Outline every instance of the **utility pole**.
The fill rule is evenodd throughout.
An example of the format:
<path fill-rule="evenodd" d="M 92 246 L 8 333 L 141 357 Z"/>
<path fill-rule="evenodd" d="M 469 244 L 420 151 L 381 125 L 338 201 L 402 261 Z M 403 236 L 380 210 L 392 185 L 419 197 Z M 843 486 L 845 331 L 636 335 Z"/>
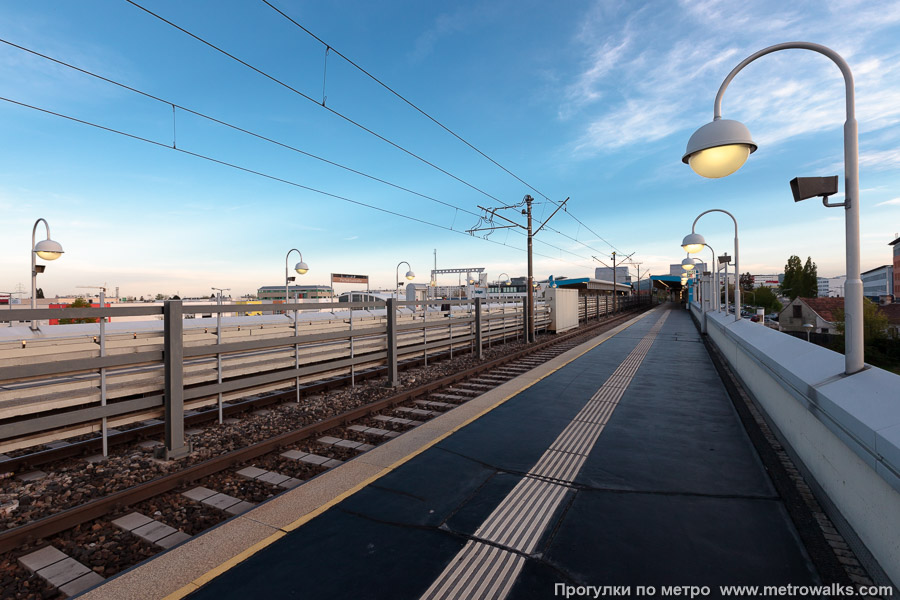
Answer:
<path fill-rule="evenodd" d="M 641 262 L 631 262 L 631 264 L 636 266 L 637 272 L 637 284 L 638 300 L 638 304 L 642 303 L 641 302 L 641 287 L 640 283 L 641 281 L 640 268 Z"/>
<path fill-rule="evenodd" d="M 526 330 L 526 342 L 531 343 L 535 341 L 534 317 L 534 301 L 533 250 L 533 238 L 560 209 L 564 208 L 569 198 L 560 203 L 551 215 L 540 225 L 536 231 L 532 231 L 533 225 L 532 212 L 533 196 L 525 195 L 522 202 L 516 205 L 493 208 L 477 207 L 485 212 L 485 216 L 479 219 L 479 223 L 473 228 L 467 231 L 472 235 L 477 231 L 487 231 L 491 232 L 498 229 L 506 229 L 517 227 L 525 230 L 527 235 L 527 278 L 525 326 Z M 521 214 L 526 216 L 526 225 L 522 225 L 497 213 L 498 210 L 521 208 Z M 493 225 L 494 216 L 507 221 L 510 225 Z M 488 227 L 477 227 L 487 221 Z"/>
<path fill-rule="evenodd" d="M 613 269 L 613 285 L 614 307 L 614 313 L 617 313 L 618 309 L 618 304 L 617 297 L 618 299 L 617 286 L 616 258 L 617 254 L 614 250 L 612 253 Z"/>
<path fill-rule="evenodd" d="M 613 275 L 612 279 L 613 287 L 614 309 L 613 313 L 617 312 L 618 307 L 617 296 L 617 283 L 616 262 L 616 258 L 619 254 L 614 250 L 611 257 L 613 262 Z M 591 256 L 595 260 L 605 265 L 605 263 L 595 256 Z M 633 252 L 625 257 L 625 260 L 628 260 L 635 253 Z"/>
<path fill-rule="evenodd" d="M 521 212 L 527 215 L 527 312 L 527 319 L 526 326 L 528 343 L 533 343 L 535 339 L 534 314 L 535 295 L 533 271 L 533 244 L 532 221 L 532 209 L 533 197 L 527 194 L 524 199 L 527 208 Z"/>

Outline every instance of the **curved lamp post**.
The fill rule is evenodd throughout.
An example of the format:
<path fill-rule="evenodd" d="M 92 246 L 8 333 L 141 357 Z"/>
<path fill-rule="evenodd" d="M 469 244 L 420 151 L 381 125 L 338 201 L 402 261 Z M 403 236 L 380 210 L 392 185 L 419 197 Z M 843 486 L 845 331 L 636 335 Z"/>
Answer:
<path fill-rule="evenodd" d="M 415 278 L 415 274 L 411 269 L 411 265 L 406 261 L 402 261 L 397 265 L 395 274 L 396 280 L 396 291 L 398 301 L 399 299 L 399 288 L 400 284 L 399 273 L 399 269 L 400 265 L 405 264 L 409 267 L 410 270 L 405 274 L 405 278 L 410 281 Z"/>
<path fill-rule="evenodd" d="M 682 248 L 690 254 L 699 252 L 706 243 L 703 236 L 695 232 L 696 223 L 704 215 L 713 212 L 720 212 L 726 214 L 733 220 L 735 229 L 734 244 L 734 251 L 735 267 L 734 271 L 736 279 L 735 292 L 735 320 L 741 320 L 740 312 L 741 300 L 740 288 L 738 280 L 739 268 L 739 258 L 738 225 L 736 219 L 730 212 L 720 209 L 709 209 L 696 217 L 692 225 L 692 233 L 688 235 L 683 239 Z M 726 292 L 727 290 L 727 276 L 726 278 Z"/>
<path fill-rule="evenodd" d="M 858 152 L 858 130 L 855 115 L 855 96 L 852 72 L 844 59 L 828 47 L 808 42 L 788 42 L 764 48 L 745 59 L 730 72 L 719 88 L 714 105 L 714 120 L 700 128 L 691 136 L 682 160 L 701 176 L 713 178 L 726 176 L 736 171 L 757 148 L 745 126 L 736 121 L 721 119 L 721 103 L 726 88 L 741 69 L 762 56 L 785 49 L 802 49 L 817 52 L 831 59 L 838 67 L 843 75 L 845 86 L 846 118 L 844 125 L 845 198 L 842 204 L 827 204 L 827 198 L 822 202 L 827 206 L 843 206 L 845 211 L 846 276 L 845 293 L 845 373 L 849 375 L 864 369 L 863 310 L 862 282 L 860 278 Z"/>
<path fill-rule="evenodd" d="M 684 271 L 683 276 L 686 275 L 691 279 L 691 272 L 695 267 L 695 261 L 689 256 L 682 260 L 681 265 Z M 690 296 L 687 303 L 689 308 L 690 300 Z"/>
<path fill-rule="evenodd" d="M 289 283 L 291 279 L 289 275 L 288 258 L 292 252 L 297 252 L 300 257 L 300 262 L 295 265 L 294 269 L 297 274 L 302 275 L 306 274 L 309 269 L 307 264 L 303 260 L 302 253 L 294 247 L 286 253 L 285 264 L 285 303 L 289 303 Z"/>
<path fill-rule="evenodd" d="M 712 253 L 710 288 L 710 310 L 718 310 L 718 302 L 717 298 L 719 294 L 717 293 L 718 289 L 718 276 L 716 254 L 712 247 L 707 244 L 705 245 Z M 716 289 L 715 293 L 712 289 L 714 285 Z"/>
<path fill-rule="evenodd" d="M 32 236 L 31 267 L 32 274 L 31 283 L 31 308 L 36 309 L 36 277 L 39 272 L 43 272 L 45 266 L 41 265 L 39 271 L 36 262 L 36 256 L 48 261 L 57 260 L 64 252 L 61 245 L 57 242 L 50 239 L 49 223 L 43 218 L 36 219 L 33 229 Z M 40 222 L 44 223 L 46 231 L 46 239 L 36 243 L 36 231 Z M 35 320 L 31 320 L 30 328 L 36 329 Z"/>

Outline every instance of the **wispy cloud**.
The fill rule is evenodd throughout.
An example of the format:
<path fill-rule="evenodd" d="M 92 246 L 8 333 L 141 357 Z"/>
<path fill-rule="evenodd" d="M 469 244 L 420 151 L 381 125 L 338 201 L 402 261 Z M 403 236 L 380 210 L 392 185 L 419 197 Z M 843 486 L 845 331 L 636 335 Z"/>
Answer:
<path fill-rule="evenodd" d="M 680 131 L 694 128 L 709 120 L 715 92 L 729 70 L 742 58 L 767 45 L 788 39 L 813 39 L 832 47 L 849 61 L 855 77 L 857 119 L 862 135 L 875 134 L 900 124 L 900 55 L 892 43 L 869 43 L 879 37 L 891 37 L 888 28 L 900 23 L 900 3 L 870 5 L 849 0 L 824 3 L 805 3 L 789 9 L 774 1 L 746 3 L 735 0 L 686 0 L 678 5 L 660 4 L 653 10 L 633 9 L 634 4 L 604 5 L 585 16 L 585 27 L 575 32 L 573 45 L 583 58 L 579 70 L 570 80 L 557 113 L 561 119 L 579 123 L 581 130 L 569 150 L 580 159 L 658 140 Z M 841 74 L 827 58 L 801 51 L 777 53 L 751 65 L 733 82 L 723 104 L 724 116 L 747 121 L 756 142 L 769 147 L 794 138 L 828 130 L 840 130 L 846 116 Z M 894 153 L 881 143 L 867 150 L 868 167 L 896 168 Z M 610 10 L 626 13 L 625 26 L 614 30 L 603 29 Z"/>
<path fill-rule="evenodd" d="M 882 206 L 893 205 L 900 206 L 900 197 L 896 198 L 895 198 L 875 204 L 876 208 L 878 206 Z"/>
<path fill-rule="evenodd" d="M 894 169 L 900 167 L 900 149 L 895 148 L 891 149 L 878 151 L 864 151 L 860 153 L 860 166 L 876 170 L 883 169 Z"/>
<path fill-rule="evenodd" d="M 469 32 L 475 27 L 488 25 L 501 14 L 499 5 L 494 5 L 487 3 L 474 8 L 459 8 L 453 12 L 442 13 L 436 19 L 432 26 L 421 33 L 417 39 L 413 50 L 409 56 L 411 62 L 418 63 L 427 58 L 432 52 L 437 44 L 443 39 L 462 32 Z"/>

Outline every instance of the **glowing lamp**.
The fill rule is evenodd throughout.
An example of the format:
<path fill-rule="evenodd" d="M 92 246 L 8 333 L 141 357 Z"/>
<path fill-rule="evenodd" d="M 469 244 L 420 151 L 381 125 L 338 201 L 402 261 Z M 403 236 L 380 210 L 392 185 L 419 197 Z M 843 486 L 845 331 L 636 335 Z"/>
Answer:
<path fill-rule="evenodd" d="M 753 141 L 746 126 L 736 120 L 718 119 L 701 127 L 690 138 L 682 161 L 687 164 L 699 175 L 709 178 L 720 178 L 731 174 L 738 170 L 757 147 Z"/>
<path fill-rule="evenodd" d="M 50 239 L 46 239 L 37 243 L 34 248 L 34 252 L 41 258 L 45 260 L 57 260 L 64 252 L 60 244 L 57 242 Z"/>
<path fill-rule="evenodd" d="M 705 245 L 705 238 L 701 235 L 696 233 L 692 233 L 684 237 L 682 244 L 682 247 L 688 254 L 700 252 Z"/>

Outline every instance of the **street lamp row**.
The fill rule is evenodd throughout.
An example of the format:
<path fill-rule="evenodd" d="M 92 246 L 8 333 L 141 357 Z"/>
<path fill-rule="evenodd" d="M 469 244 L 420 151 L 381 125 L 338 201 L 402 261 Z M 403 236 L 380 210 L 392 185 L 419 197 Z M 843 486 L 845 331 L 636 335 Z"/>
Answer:
<path fill-rule="evenodd" d="M 844 125 L 844 145 L 845 191 L 843 203 L 829 205 L 827 197 L 835 192 L 828 181 L 819 181 L 811 193 L 802 193 L 803 178 L 795 179 L 791 186 L 795 201 L 815 196 L 822 196 L 825 207 L 843 207 L 845 211 L 846 278 L 845 291 L 845 374 L 850 375 L 864 369 L 863 310 L 863 290 L 860 275 L 858 127 L 855 116 L 855 93 L 852 73 L 847 62 L 838 54 L 829 48 L 818 44 L 806 42 L 788 42 L 767 47 L 747 57 L 728 74 L 718 90 L 714 104 L 714 120 L 698 129 L 689 140 L 682 161 L 690 166 L 699 175 L 709 178 L 720 178 L 736 172 L 757 148 L 747 127 L 738 121 L 721 119 L 721 105 L 725 90 L 736 75 L 747 65 L 761 57 L 774 52 L 789 49 L 810 50 L 824 55 L 835 63 L 843 75 L 845 86 L 846 119 Z M 740 318 L 739 281 L 735 281 L 736 320 Z M 739 278 L 737 247 L 737 226 L 735 221 L 735 274 Z M 697 242 L 696 238 L 684 239 L 692 248 Z"/>

